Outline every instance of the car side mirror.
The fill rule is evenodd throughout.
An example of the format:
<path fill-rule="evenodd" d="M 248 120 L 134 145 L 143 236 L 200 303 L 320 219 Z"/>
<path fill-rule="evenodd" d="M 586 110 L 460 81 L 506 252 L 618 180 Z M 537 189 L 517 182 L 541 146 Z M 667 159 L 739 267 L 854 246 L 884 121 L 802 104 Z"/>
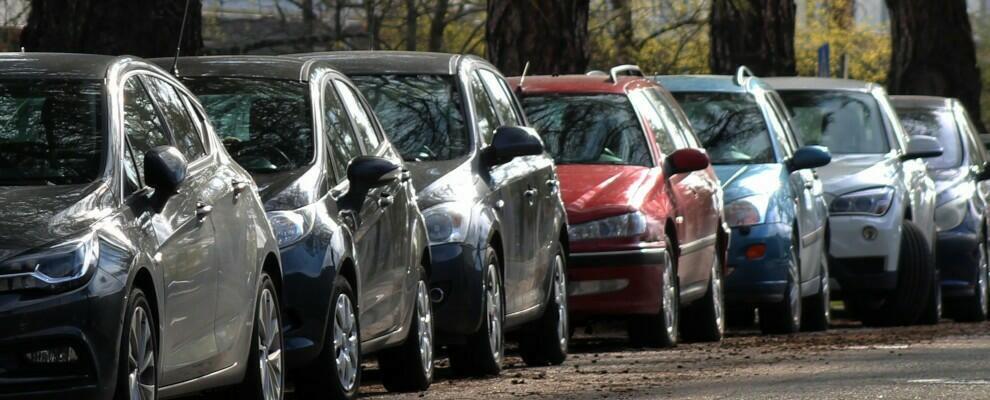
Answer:
<path fill-rule="evenodd" d="M 902 160 L 937 157 L 943 154 L 943 148 L 937 140 L 931 137 L 925 136 L 913 136 L 908 141 L 906 150 L 901 157 Z"/>
<path fill-rule="evenodd" d="M 184 156 L 174 146 L 160 146 L 147 151 L 144 157 L 144 173 L 145 183 L 154 190 L 151 199 L 152 206 L 156 212 L 161 212 L 169 199 L 179 192 L 179 188 L 187 177 L 188 165 Z"/>
<path fill-rule="evenodd" d="M 371 156 L 359 156 L 352 160 L 348 166 L 347 171 L 347 176 L 352 188 L 358 187 L 371 188 L 383 186 L 387 185 L 399 179 L 401 174 L 401 167 L 395 163 L 384 158 Z"/>
<path fill-rule="evenodd" d="M 544 149 L 542 140 L 534 129 L 528 127 L 516 126 L 503 126 L 496 129 L 493 136 L 492 143 L 484 149 L 482 154 L 488 167 L 506 163 L 517 157 L 539 155 L 543 153 Z"/>
<path fill-rule="evenodd" d="M 791 171 L 795 171 L 822 167 L 831 163 L 831 155 L 827 148 L 822 146 L 806 146 L 797 150 L 789 161 L 788 166 Z"/>
<path fill-rule="evenodd" d="M 710 165 L 710 160 L 706 153 L 702 150 L 694 148 L 686 148 L 677 150 L 667 156 L 665 162 L 665 168 L 668 176 L 676 174 L 687 173 L 704 169 Z"/>

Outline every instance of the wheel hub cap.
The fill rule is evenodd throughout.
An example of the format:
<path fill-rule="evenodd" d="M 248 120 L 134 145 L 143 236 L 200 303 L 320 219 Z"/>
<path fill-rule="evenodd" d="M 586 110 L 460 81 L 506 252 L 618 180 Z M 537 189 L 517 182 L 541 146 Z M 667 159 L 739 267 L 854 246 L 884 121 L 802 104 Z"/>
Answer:
<path fill-rule="evenodd" d="M 566 279 L 565 273 L 563 269 L 563 262 L 561 256 L 559 255 L 555 256 L 554 289 L 555 301 L 558 308 L 558 319 L 557 330 L 559 346 L 562 350 L 566 352 L 568 345 L 569 328 Z"/>
<path fill-rule="evenodd" d="M 433 325 L 431 303 L 429 297 L 426 282 L 420 281 L 418 285 L 416 304 L 417 310 L 417 322 L 419 349 L 422 367 L 427 377 L 432 377 L 433 371 Z"/>
<path fill-rule="evenodd" d="M 155 396 L 156 372 L 156 363 L 152 330 L 150 320 L 144 308 L 139 307 L 134 309 L 131 320 L 128 337 L 128 372 L 129 396 L 131 400 L 153 400 Z"/>
<path fill-rule="evenodd" d="M 334 345 L 336 370 L 341 387 L 346 391 L 351 391 L 354 387 L 359 367 L 358 340 L 358 333 L 355 315 L 351 301 L 347 295 L 340 295 L 335 303 L 334 322 Z"/>
<path fill-rule="evenodd" d="M 488 269 L 488 285 L 486 289 L 486 296 L 489 337 L 489 341 L 494 359 L 500 360 L 502 356 L 502 321 L 501 317 L 502 313 L 502 306 L 499 281 L 498 273 L 494 264 L 489 264 Z"/>
<path fill-rule="evenodd" d="M 284 380 L 283 375 L 284 368 L 282 355 L 281 324 L 273 293 L 266 288 L 262 293 L 258 315 L 258 336 L 259 368 L 261 379 L 263 395 L 265 400 L 276 400 L 281 399 Z"/>

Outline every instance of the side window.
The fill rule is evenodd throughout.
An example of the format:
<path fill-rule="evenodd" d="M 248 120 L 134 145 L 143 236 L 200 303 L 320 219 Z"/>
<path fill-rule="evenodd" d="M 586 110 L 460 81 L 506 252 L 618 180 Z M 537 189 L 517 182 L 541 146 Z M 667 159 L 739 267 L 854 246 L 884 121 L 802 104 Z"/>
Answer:
<path fill-rule="evenodd" d="M 957 104 L 955 108 L 955 119 L 967 146 L 970 160 L 970 164 L 981 168 L 986 162 L 986 151 L 978 134 L 966 110 L 961 104 Z"/>
<path fill-rule="evenodd" d="M 180 93 L 184 103 L 197 129 L 203 145 L 206 152 L 209 153 L 209 148 L 207 136 L 209 133 L 205 122 L 207 119 L 194 104 L 194 100 Z"/>
<path fill-rule="evenodd" d="M 141 176 L 130 143 L 125 140 L 124 159 L 124 195 L 125 197 L 133 193 L 142 187 Z"/>
<path fill-rule="evenodd" d="M 144 156 L 146 152 L 156 147 L 170 144 L 159 116 L 158 112 L 138 76 L 132 76 L 125 84 L 123 88 L 123 110 L 124 130 L 131 147 L 135 163 L 134 167 L 138 173 L 143 172 Z"/>
<path fill-rule="evenodd" d="M 680 137 L 671 131 L 658 113 L 655 105 L 646 96 L 645 91 L 641 90 L 630 93 L 629 98 L 635 108 L 647 125 L 654 136 L 661 151 L 664 155 L 668 155 L 680 148 L 686 147 L 686 145 Z"/>
<path fill-rule="evenodd" d="M 346 112 L 332 85 L 327 85 L 324 90 L 323 101 L 323 114 L 325 129 L 325 135 L 328 141 L 334 165 L 338 176 L 345 176 L 348 162 L 362 153 L 357 140 L 349 123 Z"/>
<path fill-rule="evenodd" d="M 175 88 L 165 81 L 155 77 L 148 77 L 149 89 L 161 108 L 162 113 L 170 128 L 179 151 L 191 162 L 204 156 L 205 152 L 201 136 L 186 107 Z"/>
<path fill-rule="evenodd" d="M 498 121 L 496 111 L 492 103 L 480 78 L 477 74 L 471 74 L 469 81 L 472 102 L 474 105 L 475 111 L 476 127 L 482 138 L 485 144 L 491 143 L 494 131 L 498 126 Z"/>
<path fill-rule="evenodd" d="M 790 124 L 790 119 L 786 110 L 771 92 L 766 95 L 766 100 L 773 114 L 773 119 L 774 133 L 784 149 L 789 157 L 800 147 L 796 140 L 795 135 Z"/>
<path fill-rule="evenodd" d="M 699 147 L 692 137 L 693 135 L 690 131 L 689 125 L 685 125 L 680 121 L 670 105 L 670 101 L 657 90 L 655 89 L 646 92 L 648 98 L 665 125 L 671 131 L 670 135 L 674 140 L 676 148 L 695 147 Z"/>
<path fill-rule="evenodd" d="M 339 81 L 334 81 L 342 101 L 349 114 L 358 138 L 363 142 L 366 153 L 373 153 L 378 147 L 380 143 L 379 137 L 368 111 L 363 105 L 352 88 L 348 85 Z"/>
<path fill-rule="evenodd" d="M 483 83 L 491 97 L 496 113 L 501 121 L 501 125 L 518 126 L 523 125 L 522 121 L 517 113 L 516 109 L 513 105 L 513 98 L 503 80 L 490 71 L 486 70 L 479 70 L 475 72 L 480 76 Z"/>

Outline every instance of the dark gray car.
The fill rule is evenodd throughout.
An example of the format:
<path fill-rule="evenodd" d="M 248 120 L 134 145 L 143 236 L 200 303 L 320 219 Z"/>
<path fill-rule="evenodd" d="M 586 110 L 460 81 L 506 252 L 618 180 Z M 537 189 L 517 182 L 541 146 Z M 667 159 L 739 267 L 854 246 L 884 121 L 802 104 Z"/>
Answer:
<path fill-rule="evenodd" d="M 156 399 L 238 384 L 238 398 L 281 400 L 284 379 L 280 303 L 281 272 L 277 246 L 251 177 L 226 154 L 196 97 L 162 69 L 135 58 L 83 55 L 26 53 L 0 55 L 0 187 L 0 337 L 0 398 Z"/>

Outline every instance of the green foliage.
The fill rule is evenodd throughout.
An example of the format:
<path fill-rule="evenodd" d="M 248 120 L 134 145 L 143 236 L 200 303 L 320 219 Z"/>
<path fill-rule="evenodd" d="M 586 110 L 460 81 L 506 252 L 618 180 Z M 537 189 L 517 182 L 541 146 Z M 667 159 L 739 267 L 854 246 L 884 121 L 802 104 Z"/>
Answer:
<path fill-rule="evenodd" d="M 984 121 L 984 126 L 990 127 L 990 20 L 988 20 L 989 15 L 981 15 L 974 13 L 971 17 L 974 33 L 976 37 L 976 48 L 978 65 L 980 66 L 982 77 L 982 91 L 981 102 L 982 114 Z"/>
<path fill-rule="evenodd" d="M 891 42 L 889 28 L 885 25 L 874 25 L 855 23 L 850 20 L 846 21 L 829 14 L 829 10 L 844 9 L 843 4 L 854 0 L 805 0 L 807 13 L 802 24 L 797 25 L 795 39 L 795 51 L 798 73 L 803 76 L 814 76 L 817 72 L 817 49 L 825 43 L 829 43 L 831 54 L 831 71 L 833 76 L 841 77 L 841 55 L 846 54 L 848 61 L 848 78 L 881 83 L 885 81 L 888 70 L 891 53 Z"/>

